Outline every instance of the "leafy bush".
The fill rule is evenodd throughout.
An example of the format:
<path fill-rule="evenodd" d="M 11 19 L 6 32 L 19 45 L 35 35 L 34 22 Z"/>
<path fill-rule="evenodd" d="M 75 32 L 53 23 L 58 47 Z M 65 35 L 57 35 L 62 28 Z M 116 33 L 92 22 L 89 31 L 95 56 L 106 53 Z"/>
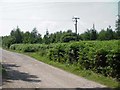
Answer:
<path fill-rule="evenodd" d="M 106 76 L 110 76 L 117 79 L 118 80 L 120 80 L 120 41 L 114 40 L 112 41 L 86 41 L 74 42 L 64 43 L 48 44 L 50 45 L 42 44 L 15 44 L 10 46 L 10 49 L 15 50 L 21 51 L 24 52 L 39 52 L 39 55 L 44 56 L 46 56 L 51 60 L 62 63 L 73 64 L 77 65 L 81 68 L 85 69 L 89 69 L 97 73 L 100 73 Z"/>

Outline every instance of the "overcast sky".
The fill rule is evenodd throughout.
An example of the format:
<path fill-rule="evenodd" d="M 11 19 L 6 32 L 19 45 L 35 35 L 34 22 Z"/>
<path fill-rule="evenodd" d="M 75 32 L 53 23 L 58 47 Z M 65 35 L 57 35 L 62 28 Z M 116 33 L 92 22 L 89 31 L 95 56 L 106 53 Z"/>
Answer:
<path fill-rule="evenodd" d="M 0 2 L 0 36 L 9 35 L 10 31 L 18 25 L 21 30 L 25 32 L 26 31 L 32 31 L 33 28 L 36 27 L 39 33 L 43 34 L 41 35 L 45 34 L 47 28 L 50 33 L 53 33 L 57 31 L 65 31 L 69 29 L 72 29 L 74 33 L 74 25 L 72 19 L 73 16 L 78 16 L 80 19 L 78 23 L 78 33 L 83 33 L 87 28 L 89 29 L 91 28 L 93 23 L 95 24 L 95 28 L 99 31 L 104 28 L 107 28 L 110 24 L 114 30 L 115 26 L 116 15 L 118 14 L 118 5 L 117 1 L 119 0 L 104 0 L 104 2 L 101 0 L 92 0 L 88 2 L 85 0 L 83 3 L 83 0 L 62 0 L 60 1 L 56 0 L 52 0 L 48 2 L 48 0 L 44 0 L 44 2 L 41 0 L 37 1 L 39 0 L 5 0 Z"/>

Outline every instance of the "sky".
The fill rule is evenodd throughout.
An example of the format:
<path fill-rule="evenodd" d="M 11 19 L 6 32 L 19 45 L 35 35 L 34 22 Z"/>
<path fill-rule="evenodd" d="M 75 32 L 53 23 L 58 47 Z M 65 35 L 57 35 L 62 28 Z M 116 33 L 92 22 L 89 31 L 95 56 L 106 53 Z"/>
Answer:
<path fill-rule="evenodd" d="M 45 34 L 46 30 L 48 30 L 50 34 L 58 31 L 66 31 L 69 29 L 71 29 L 74 33 L 74 24 L 71 17 L 76 16 L 80 18 L 78 22 L 78 33 L 80 33 L 80 34 L 84 32 L 88 29 L 92 28 L 92 25 L 95 24 L 95 27 L 98 32 L 102 29 L 104 28 L 106 29 L 110 24 L 114 30 L 115 26 L 115 23 L 116 17 L 118 13 L 118 0 L 89 0 L 89 3 L 88 0 L 80 0 L 55 0 L 43 0 L 45 1 L 39 0 L 0 0 L 0 36 L 2 36 L 9 35 L 11 31 L 12 30 L 18 26 L 19 26 L 20 30 L 25 32 L 28 31 L 32 31 L 34 27 L 36 27 L 39 33 L 43 35 Z"/>

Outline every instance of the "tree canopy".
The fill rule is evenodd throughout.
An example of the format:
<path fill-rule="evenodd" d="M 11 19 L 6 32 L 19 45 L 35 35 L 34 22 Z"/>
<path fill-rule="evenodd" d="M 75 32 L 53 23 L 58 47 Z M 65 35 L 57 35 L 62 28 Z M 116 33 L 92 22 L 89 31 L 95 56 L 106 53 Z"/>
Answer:
<path fill-rule="evenodd" d="M 38 31 L 36 27 L 33 28 L 31 32 L 27 31 L 26 32 L 22 32 L 20 28 L 17 26 L 18 27 L 14 29 L 9 33 L 11 34 L 7 36 L 3 36 L 2 39 L 2 45 L 7 48 L 9 48 L 11 44 L 20 43 L 29 44 L 27 43 L 32 44 L 37 43 L 42 44 L 42 43 L 46 44 L 55 43 L 62 42 L 60 43 L 73 41 L 88 40 L 105 40 L 120 39 L 120 16 L 119 14 L 115 24 L 117 29 L 113 30 L 110 25 L 105 29 L 101 29 L 100 33 L 99 31 L 98 33 L 96 29 L 95 30 L 95 26 L 93 23 L 93 27 L 91 29 L 87 29 L 84 33 L 78 34 L 77 34 L 73 32 L 71 31 L 73 30 L 69 30 L 62 32 L 64 31 L 58 31 L 54 33 L 49 33 L 49 32 L 47 29 L 45 34 L 42 38 L 42 36 Z"/>

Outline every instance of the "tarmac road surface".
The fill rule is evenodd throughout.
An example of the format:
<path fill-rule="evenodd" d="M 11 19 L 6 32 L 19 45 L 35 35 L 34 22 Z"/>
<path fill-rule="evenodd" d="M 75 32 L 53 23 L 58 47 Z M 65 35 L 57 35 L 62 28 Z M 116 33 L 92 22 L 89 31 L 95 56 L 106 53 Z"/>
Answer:
<path fill-rule="evenodd" d="M 38 61 L 35 59 L 25 55 L 17 53 L 4 50 L 0 49 L 2 50 L 2 55 L 3 65 L 7 72 L 7 78 L 6 76 L 3 80 L 3 88 L 103 88 L 107 86 L 102 85 L 92 81 L 85 79 L 82 77 L 80 77 L 65 71 L 49 65 L 42 62 Z"/>

